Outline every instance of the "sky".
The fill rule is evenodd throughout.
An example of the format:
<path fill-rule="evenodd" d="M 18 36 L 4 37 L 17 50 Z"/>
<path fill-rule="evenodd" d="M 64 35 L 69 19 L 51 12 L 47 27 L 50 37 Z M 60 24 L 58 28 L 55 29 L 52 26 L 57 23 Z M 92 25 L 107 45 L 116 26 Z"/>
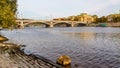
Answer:
<path fill-rule="evenodd" d="M 87 13 L 93 15 L 95 14 L 99 16 L 99 17 L 101 16 L 105 16 L 111 14 L 120 12 L 120 0 L 18 0 L 18 17 L 21 18 L 37 19 L 50 19 L 62 17 L 66 17 L 74 15 L 77 15 L 81 13 Z"/>

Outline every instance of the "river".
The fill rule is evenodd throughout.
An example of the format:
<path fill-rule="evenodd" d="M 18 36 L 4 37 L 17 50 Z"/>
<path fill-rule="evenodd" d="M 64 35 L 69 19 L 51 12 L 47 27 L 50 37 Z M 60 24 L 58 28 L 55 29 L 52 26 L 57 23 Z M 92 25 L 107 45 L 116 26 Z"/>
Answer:
<path fill-rule="evenodd" d="M 8 30 L 3 30 L 2 29 L 1 34 L 9 38 L 9 41 L 6 42 L 8 42 L 25 45 L 27 45 L 25 48 L 25 52 L 28 54 L 32 53 L 35 54 L 43 56 L 55 62 L 56 62 L 56 59 L 61 55 L 69 55 L 72 61 L 72 68 L 119 68 L 120 66 L 120 28 L 106 27 L 78 27 L 70 28 L 72 27 L 56 28 L 46 28 L 32 27 L 28 27 L 24 29 Z"/>

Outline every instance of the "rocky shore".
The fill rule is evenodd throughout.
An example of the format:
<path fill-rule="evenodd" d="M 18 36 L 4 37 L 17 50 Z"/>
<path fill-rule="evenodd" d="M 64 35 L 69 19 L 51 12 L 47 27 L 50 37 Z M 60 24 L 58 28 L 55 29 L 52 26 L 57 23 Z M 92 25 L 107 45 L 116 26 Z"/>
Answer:
<path fill-rule="evenodd" d="M 41 56 L 37 56 L 33 55 L 34 54 L 26 55 L 21 49 L 21 47 L 24 47 L 22 46 L 9 43 L 0 43 L 0 68 L 62 68 L 62 66 L 60 66 L 53 62 Z"/>

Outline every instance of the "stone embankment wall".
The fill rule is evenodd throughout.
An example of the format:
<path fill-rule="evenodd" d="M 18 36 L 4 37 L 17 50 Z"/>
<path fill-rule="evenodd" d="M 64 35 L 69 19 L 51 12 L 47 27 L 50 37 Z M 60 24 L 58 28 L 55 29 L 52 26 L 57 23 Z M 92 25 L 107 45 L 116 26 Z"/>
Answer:
<path fill-rule="evenodd" d="M 120 27 L 120 22 L 115 22 L 117 23 L 111 22 L 107 22 L 109 23 L 105 23 L 107 27 Z M 90 23 L 90 24 L 86 26 L 91 27 L 95 27 L 100 25 L 98 24 L 103 24 L 104 23 L 100 23 L 96 24 L 98 23 Z"/>
<path fill-rule="evenodd" d="M 109 22 L 111 23 L 107 23 L 109 27 L 120 27 L 120 22 L 115 22 L 117 23 Z"/>

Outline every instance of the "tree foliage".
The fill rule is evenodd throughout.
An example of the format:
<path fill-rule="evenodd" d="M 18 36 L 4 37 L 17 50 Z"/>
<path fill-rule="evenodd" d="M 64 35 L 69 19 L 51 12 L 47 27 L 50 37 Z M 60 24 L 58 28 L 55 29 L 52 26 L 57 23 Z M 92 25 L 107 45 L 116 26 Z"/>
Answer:
<path fill-rule="evenodd" d="M 93 22 L 93 17 L 90 15 L 86 13 L 82 13 L 76 16 L 70 16 L 69 15 L 68 20 L 72 21 L 76 21 L 89 22 Z"/>
<path fill-rule="evenodd" d="M 98 18 L 97 22 L 100 23 L 106 23 L 107 22 L 107 18 L 105 16 L 101 16 L 103 17 Z"/>
<path fill-rule="evenodd" d="M 59 18 L 55 20 L 63 20 L 76 21 L 86 22 L 95 23 L 106 23 L 115 22 L 119 22 L 120 24 L 120 13 L 115 14 L 111 14 L 107 16 L 98 17 L 97 15 L 92 15 L 85 13 L 81 13 L 81 14 L 74 16 L 70 16 L 66 18 L 59 19 Z"/>
<path fill-rule="evenodd" d="M 94 15 L 92 16 L 94 20 L 93 23 L 98 23 L 98 16 L 96 15 Z"/>
<path fill-rule="evenodd" d="M 16 16 L 17 8 L 17 0 L 1 0 L 0 3 L 0 26 L 4 28 L 14 27 L 15 25 Z"/>
<path fill-rule="evenodd" d="M 110 22 L 120 22 L 120 13 L 116 14 L 111 14 L 106 17 L 108 17 Z"/>

